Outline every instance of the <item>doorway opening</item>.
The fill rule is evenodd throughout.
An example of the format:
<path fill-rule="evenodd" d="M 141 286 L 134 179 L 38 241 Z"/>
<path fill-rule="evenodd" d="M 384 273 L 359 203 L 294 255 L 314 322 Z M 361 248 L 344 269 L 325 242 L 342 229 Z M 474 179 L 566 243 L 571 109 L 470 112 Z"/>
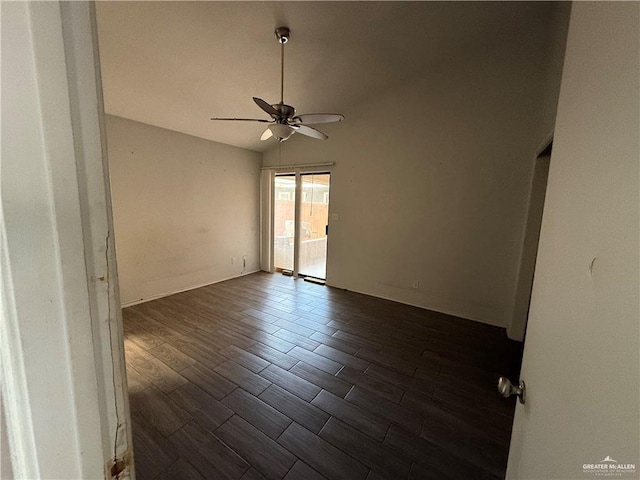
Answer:
<path fill-rule="evenodd" d="M 321 280 L 326 280 L 327 247 L 329 208 L 330 173 L 326 172 L 313 173 L 277 174 L 274 179 L 274 206 L 273 227 L 274 265 L 275 270 L 294 276 L 315 278 Z"/>
<path fill-rule="evenodd" d="M 552 139 L 540 152 L 535 161 L 529 201 L 527 219 L 520 270 L 516 295 L 516 302 L 512 321 L 508 328 L 508 336 L 515 340 L 524 341 L 534 278 L 535 268 L 547 186 L 552 148 Z"/>

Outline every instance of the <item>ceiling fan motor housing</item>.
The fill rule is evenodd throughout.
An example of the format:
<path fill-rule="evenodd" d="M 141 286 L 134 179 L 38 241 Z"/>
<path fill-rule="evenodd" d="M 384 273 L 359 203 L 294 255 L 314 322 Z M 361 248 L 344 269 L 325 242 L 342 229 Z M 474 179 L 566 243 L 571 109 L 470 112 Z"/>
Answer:
<path fill-rule="evenodd" d="M 289 105 L 283 104 L 275 104 L 271 106 L 278 111 L 278 116 L 277 121 L 280 120 L 284 121 L 287 119 L 292 118 L 295 114 L 295 108 Z"/>

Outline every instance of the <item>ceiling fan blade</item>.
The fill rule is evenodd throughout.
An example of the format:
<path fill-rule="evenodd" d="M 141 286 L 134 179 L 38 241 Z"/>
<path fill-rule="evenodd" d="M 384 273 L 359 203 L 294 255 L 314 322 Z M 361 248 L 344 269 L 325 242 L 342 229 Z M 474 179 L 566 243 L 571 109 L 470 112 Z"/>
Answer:
<path fill-rule="evenodd" d="M 264 100 L 262 99 L 257 97 L 253 97 L 254 102 L 263 110 L 270 115 L 276 118 L 279 114 L 277 110 Z"/>
<path fill-rule="evenodd" d="M 263 133 L 261 137 L 260 138 L 261 141 L 263 141 L 267 140 L 273 136 L 272 132 L 268 127 Z"/>
<path fill-rule="evenodd" d="M 328 136 L 321 132 L 311 127 L 304 125 L 291 125 L 292 128 L 298 133 L 318 139 L 324 140 L 328 138 Z"/>
<path fill-rule="evenodd" d="M 249 121 L 265 123 L 270 123 L 274 120 L 257 119 L 239 118 L 227 118 L 213 117 L 215 118 L 211 118 L 211 120 L 215 120 L 217 121 L 219 120 L 224 121 Z"/>
<path fill-rule="evenodd" d="M 339 122 L 345 119 L 344 115 L 340 114 L 316 113 L 306 114 L 296 116 L 292 118 L 293 122 L 304 124 L 315 124 L 328 123 Z"/>

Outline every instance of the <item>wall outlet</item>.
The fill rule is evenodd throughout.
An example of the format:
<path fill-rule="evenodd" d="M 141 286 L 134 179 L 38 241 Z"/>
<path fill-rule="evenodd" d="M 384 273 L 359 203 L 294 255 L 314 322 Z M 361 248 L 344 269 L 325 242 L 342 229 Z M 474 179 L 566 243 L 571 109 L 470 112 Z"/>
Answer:
<path fill-rule="evenodd" d="M 414 280 L 412 283 L 412 288 L 414 289 L 418 289 L 420 286 L 420 281 L 418 280 Z"/>
<path fill-rule="evenodd" d="M 243 255 L 242 259 L 243 261 L 243 268 L 245 268 L 246 267 L 247 255 Z"/>
<path fill-rule="evenodd" d="M 231 264 L 234 265 L 235 263 L 235 259 L 236 261 L 235 257 L 231 257 Z"/>

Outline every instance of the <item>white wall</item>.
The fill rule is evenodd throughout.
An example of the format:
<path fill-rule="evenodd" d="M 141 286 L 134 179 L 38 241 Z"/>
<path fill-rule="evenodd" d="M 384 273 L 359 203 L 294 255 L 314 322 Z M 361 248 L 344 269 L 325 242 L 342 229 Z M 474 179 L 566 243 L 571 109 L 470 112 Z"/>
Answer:
<path fill-rule="evenodd" d="M 106 122 L 121 300 L 124 305 L 165 295 L 219 281 L 259 269 L 259 200 L 260 154 L 117 117 L 107 116 Z M 247 263 L 243 270 L 242 255 L 247 255 Z"/>
<path fill-rule="evenodd" d="M 480 50 L 465 58 L 452 58 L 445 64 L 436 65 L 428 74 L 405 82 L 367 102 L 347 110 L 345 123 L 319 127 L 331 136 L 325 143 L 296 135 L 282 145 L 282 164 L 335 161 L 331 189 L 331 214 L 339 214 L 339 221 L 331 221 L 328 251 L 328 284 L 506 327 L 512 317 L 529 188 L 537 149 L 553 128 L 561 64 L 551 53 L 554 42 L 565 42 L 554 33 L 555 18 L 541 20 L 529 31 L 522 31 L 498 45 Z M 264 156 L 264 165 L 278 165 L 278 150 L 270 150 Z M 556 5 L 556 13 L 566 21 L 567 6 Z M 419 289 L 411 289 L 413 280 L 420 281 Z"/>
<path fill-rule="evenodd" d="M 636 479 L 640 477 L 640 161 L 640 4 L 636 2 L 576 2 L 572 9 L 548 185 L 521 377 L 526 382 L 528 399 L 525 405 L 517 404 L 507 472 L 507 479 L 543 479 L 597 478 L 599 473 L 583 472 L 583 464 L 597 464 L 608 455 L 621 464 L 636 464 L 635 472 L 602 472 L 615 478 Z"/>

